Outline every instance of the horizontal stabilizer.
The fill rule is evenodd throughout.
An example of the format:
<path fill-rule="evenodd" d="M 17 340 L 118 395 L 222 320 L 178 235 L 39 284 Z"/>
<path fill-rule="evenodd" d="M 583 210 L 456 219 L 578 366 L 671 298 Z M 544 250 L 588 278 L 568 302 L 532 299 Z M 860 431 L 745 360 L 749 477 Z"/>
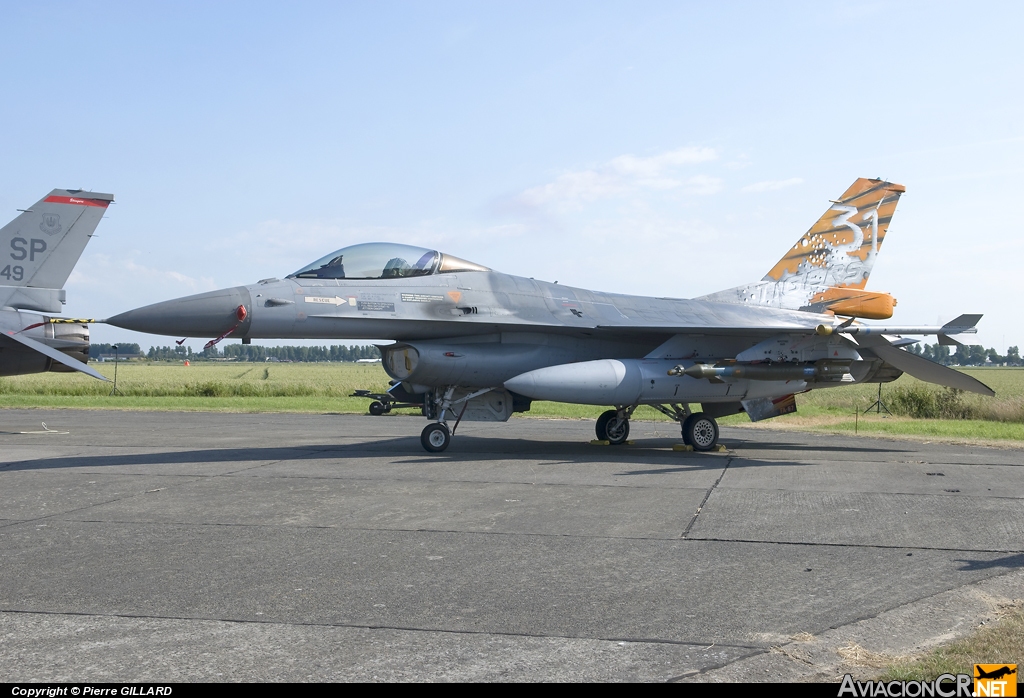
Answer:
<path fill-rule="evenodd" d="M 995 396 L 995 392 L 990 388 L 976 379 L 968 375 L 893 346 L 881 337 L 866 337 L 857 341 L 868 348 L 885 362 L 920 380 L 936 384 L 989 396 Z"/>
<path fill-rule="evenodd" d="M 943 327 L 954 331 L 949 332 L 948 334 L 962 333 L 964 329 L 970 329 L 975 327 L 984 315 L 981 314 L 962 314 L 953 320 L 944 324 Z"/>
<path fill-rule="evenodd" d="M 13 332 L 5 332 L 0 336 L 17 342 L 75 370 L 104 381 L 109 381 L 106 377 L 79 361 L 62 352 L 34 339 L 19 335 Z"/>

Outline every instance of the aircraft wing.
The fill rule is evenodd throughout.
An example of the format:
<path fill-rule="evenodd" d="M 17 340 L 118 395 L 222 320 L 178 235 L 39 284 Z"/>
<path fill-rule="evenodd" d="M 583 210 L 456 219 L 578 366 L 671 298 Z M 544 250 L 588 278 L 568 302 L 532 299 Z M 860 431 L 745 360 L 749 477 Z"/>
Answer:
<path fill-rule="evenodd" d="M 869 350 L 885 362 L 920 380 L 989 396 L 995 396 L 995 392 L 980 381 L 968 375 L 893 346 L 882 336 L 867 336 L 856 338 L 859 345 Z"/>
<path fill-rule="evenodd" d="M 75 370 L 104 381 L 110 380 L 85 364 L 39 341 L 19 335 L 12 331 L 1 333 L 0 338 L 17 342 Z"/>

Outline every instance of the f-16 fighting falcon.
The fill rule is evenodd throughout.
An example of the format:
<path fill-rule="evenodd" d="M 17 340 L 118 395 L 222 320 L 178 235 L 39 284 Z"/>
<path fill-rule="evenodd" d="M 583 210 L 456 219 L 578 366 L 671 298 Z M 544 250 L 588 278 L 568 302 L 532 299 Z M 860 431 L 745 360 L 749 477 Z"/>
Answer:
<path fill-rule="evenodd" d="M 445 451 L 462 420 L 504 421 L 539 400 L 610 406 L 596 422 L 597 438 L 617 445 L 626 441 L 633 412 L 641 404 L 652 406 L 681 424 L 683 441 L 700 451 L 715 449 L 719 436 L 717 417 L 743 412 L 756 421 L 796 410 L 795 394 L 814 389 L 893 381 L 905 372 L 923 380 L 989 395 L 995 393 L 975 379 L 898 348 L 914 340 L 887 339 L 895 335 L 937 335 L 943 344 L 955 343 L 951 335 L 974 332 L 980 315 L 963 315 L 943 327 L 868 326 L 857 319 L 890 319 L 896 302 L 889 294 L 864 290 L 904 186 L 880 180 L 858 179 L 758 282 L 691 300 L 643 297 L 591 291 L 508 275 L 439 251 L 392 243 L 364 243 L 337 250 L 286 277 L 167 301 L 120 314 L 106 322 L 140 332 L 198 337 L 239 337 L 245 344 L 256 338 L 382 338 L 396 341 L 380 347 L 396 401 L 421 404 L 428 421 L 420 440 L 427 452 Z"/>
<path fill-rule="evenodd" d="M 48 371 L 79 371 L 102 380 L 108 380 L 87 365 L 89 342 L 88 321 L 54 318 L 36 313 L 59 313 L 65 301 L 63 286 L 113 198 L 112 194 L 56 189 L 0 230 L 0 377 Z"/>

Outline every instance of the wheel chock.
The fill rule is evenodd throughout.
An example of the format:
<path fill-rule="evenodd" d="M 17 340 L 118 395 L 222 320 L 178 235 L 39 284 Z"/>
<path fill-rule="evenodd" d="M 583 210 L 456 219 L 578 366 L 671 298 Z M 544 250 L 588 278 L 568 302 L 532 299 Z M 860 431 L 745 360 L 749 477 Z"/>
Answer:
<path fill-rule="evenodd" d="M 694 446 L 683 444 L 675 444 L 672 448 L 673 451 L 680 452 L 695 452 Z M 717 444 L 716 446 L 705 453 L 727 453 L 728 449 L 722 444 Z"/>
<path fill-rule="evenodd" d="M 605 446 L 609 446 L 613 444 L 608 440 L 600 440 L 594 439 L 589 442 L 590 445 Z M 634 445 L 636 441 L 630 440 L 625 440 L 621 445 Z"/>

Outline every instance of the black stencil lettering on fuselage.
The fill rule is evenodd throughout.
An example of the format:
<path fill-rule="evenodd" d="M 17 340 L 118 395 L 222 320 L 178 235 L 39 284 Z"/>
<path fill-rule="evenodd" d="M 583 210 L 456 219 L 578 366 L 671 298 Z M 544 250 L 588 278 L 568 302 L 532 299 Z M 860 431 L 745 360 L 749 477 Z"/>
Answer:
<path fill-rule="evenodd" d="M 385 312 L 395 312 L 395 304 L 386 302 L 374 301 L 367 301 L 359 300 L 357 303 L 357 309 L 360 311 Z"/>

